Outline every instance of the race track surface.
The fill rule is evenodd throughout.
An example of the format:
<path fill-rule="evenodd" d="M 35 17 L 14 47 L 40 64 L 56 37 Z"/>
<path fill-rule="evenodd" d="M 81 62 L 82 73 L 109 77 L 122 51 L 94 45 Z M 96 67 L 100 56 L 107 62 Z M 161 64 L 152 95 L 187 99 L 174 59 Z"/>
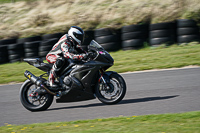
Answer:
<path fill-rule="evenodd" d="M 136 73 L 122 74 L 127 84 L 127 92 L 125 98 L 119 104 L 113 105 L 106 105 L 102 103 L 97 99 L 88 101 L 72 103 L 55 103 L 55 100 L 48 110 L 40 112 L 31 112 L 25 109 L 21 104 L 19 98 L 19 92 L 20 84 L 10 85 L 6 85 L 0 86 L 0 126 L 2 126 L 6 123 L 13 124 L 22 124 L 41 123 L 46 122 L 67 121 L 87 119 L 103 118 L 110 117 L 116 117 L 120 115 L 127 116 L 152 114 L 173 113 L 183 112 L 194 111 L 200 110 L 200 68 L 190 68 L 186 69 L 172 70 L 163 71 L 159 71 Z"/>

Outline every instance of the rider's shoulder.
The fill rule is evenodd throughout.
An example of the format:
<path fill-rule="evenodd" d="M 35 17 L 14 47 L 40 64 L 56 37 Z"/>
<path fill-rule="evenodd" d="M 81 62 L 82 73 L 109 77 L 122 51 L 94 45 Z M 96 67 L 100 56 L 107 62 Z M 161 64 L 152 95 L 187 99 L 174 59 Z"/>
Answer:
<path fill-rule="evenodd" d="M 59 42 L 62 41 L 67 40 L 68 36 L 68 34 L 64 34 L 59 40 Z"/>
<path fill-rule="evenodd" d="M 67 47 L 66 46 L 70 47 L 72 45 L 70 41 L 69 42 L 68 38 L 66 38 L 61 41 L 59 42 L 63 42 L 61 44 L 61 46 Z"/>

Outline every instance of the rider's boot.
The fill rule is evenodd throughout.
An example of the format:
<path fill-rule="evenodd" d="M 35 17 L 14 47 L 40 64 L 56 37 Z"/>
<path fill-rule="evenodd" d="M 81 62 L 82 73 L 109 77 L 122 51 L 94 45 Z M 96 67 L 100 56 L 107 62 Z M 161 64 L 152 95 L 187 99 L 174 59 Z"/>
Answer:
<path fill-rule="evenodd" d="M 66 95 L 69 91 L 70 87 L 65 85 L 66 86 L 62 87 L 55 83 L 55 75 L 56 77 L 54 70 L 51 70 L 50 73 L 48 81 L 51 91 L 52 90 L 56 91 L 56 97 L 60 98 L 61 96 Z"/>
<path fill-rule="evenodd" d="M 52 70 L 51 71 L 48 79 L 48 83 L 52 90 L 56 90 L 60 87 L 55 83 L 55 77 Z"/>

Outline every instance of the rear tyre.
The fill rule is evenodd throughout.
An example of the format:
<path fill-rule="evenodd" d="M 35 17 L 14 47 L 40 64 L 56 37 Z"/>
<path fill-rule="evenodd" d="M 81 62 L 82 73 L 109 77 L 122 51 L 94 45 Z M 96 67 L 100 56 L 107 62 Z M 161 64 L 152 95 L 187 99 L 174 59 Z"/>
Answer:
<path fill-rule="evenodd" d="M 22 104 L 27 110 L 34 111 L 43 111 L 49 108 L 50 105 L 52 104 L 54 96 L 47 93 L 47 94 L 42 95 L 38 98 L 39 97 L 31 97 L 29 96 L 36 87 L 31 81 L 27 79 L 23 84 L 20 89 L 20 100 Z"/>
<path fill-rule="evenodd" d="M 97 97 L 102 103 L 107 104 L 115 104 L 119 102 L 124 98 L 126 91 L 126 84 L 124 80 L 119 74 L 115 73 L 114 73 L 109 76 L 110 80 L 110 84 L 108 84 L 109 88 L 110 89 L 106 89 L 104 84 L 103 83 L 103 82 L 98 83 L 98 84 L 95 90 L 95 93 Z"/>

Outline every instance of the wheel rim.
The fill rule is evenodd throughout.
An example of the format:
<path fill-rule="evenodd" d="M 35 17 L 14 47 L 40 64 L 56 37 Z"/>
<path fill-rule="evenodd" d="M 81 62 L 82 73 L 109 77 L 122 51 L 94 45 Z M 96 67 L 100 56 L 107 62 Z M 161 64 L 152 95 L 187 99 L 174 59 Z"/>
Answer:
<path fill-rule="evenodd" d="M 120 84 L 120 83 L 117 79 L 113 78 L 109 80 L 111 81 L 110 82 L 109 89 L 106 89 L 105 84 L 101 83 L 100 88 L 99 86 L 99 91 L 102 97 L 108 100 L 115 100 L 119 98 L 121 96 L 123 88 L 122 87 Z"/>
<path fill-rule="evenodd" d="M 29 83 L 25 90 L 24 97 L 27 103 L 32 106 L 37 107 L 43 106 L 46 102 L 48 100 L 48 96 L 47 94 L 43 95 L 39 96 L 41 95 L 38 95 L 33 97 L 29 95 L 34 92 L 36 90 L 37 86 L 32 83 Z"/>

